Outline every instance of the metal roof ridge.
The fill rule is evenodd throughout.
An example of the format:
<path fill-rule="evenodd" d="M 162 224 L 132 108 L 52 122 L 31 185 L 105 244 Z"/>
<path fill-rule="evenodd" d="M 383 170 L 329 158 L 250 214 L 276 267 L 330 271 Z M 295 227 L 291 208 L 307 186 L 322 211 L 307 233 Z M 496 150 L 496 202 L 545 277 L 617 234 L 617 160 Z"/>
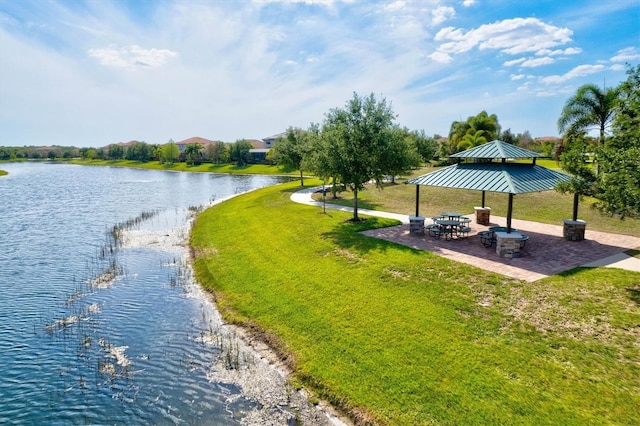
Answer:
<path fill-rule="evenodd" d="M 496 147 L 500 153 L 501 157 L 499 158 L 507 158 L 507 154 L 502 144 L 502 141 L 498 140 L 494 140 L 493 142 Z"/>
<path fill-rule="evenodd" d="M 510 189 L 510 193 L 516 194 L 517 193 L 517 189 L 513 182 L 513 181 L 510 174 L 508 173 L 507 168 L 505 164 L 503 164 L 502 167 L 502 174 L 504 175 L 505 179 L 506 182 Z"/>

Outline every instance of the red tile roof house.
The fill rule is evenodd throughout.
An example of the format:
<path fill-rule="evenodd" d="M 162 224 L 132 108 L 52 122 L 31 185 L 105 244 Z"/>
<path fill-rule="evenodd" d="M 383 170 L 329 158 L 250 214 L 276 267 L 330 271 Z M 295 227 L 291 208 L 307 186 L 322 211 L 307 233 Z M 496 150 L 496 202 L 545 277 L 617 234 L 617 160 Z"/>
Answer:
<path fill-rule="evenodd" d="M 178 147 L 180 154 L 183 154 L 185 149 L 187 145 L 194 144 L 200 144 L 205 151 L 206 147 L 215 142 L 201 137 L 192 137 L 178 142 L 175 143 Z"/>

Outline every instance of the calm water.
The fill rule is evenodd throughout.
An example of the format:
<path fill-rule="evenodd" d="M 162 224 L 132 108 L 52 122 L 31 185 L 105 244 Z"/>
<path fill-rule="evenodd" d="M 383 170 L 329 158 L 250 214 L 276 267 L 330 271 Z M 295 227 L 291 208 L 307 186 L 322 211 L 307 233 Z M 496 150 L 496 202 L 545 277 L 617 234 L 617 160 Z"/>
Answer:
<path fill-rule="evenodd" d="M 189 278 L 182 251 L 163 242 L 171 233 L 186 237 L 189 206 L 201 206 L 230 195 L 284 180 L 276 177 L 211 175 L 52 164 L 15 164 L 1 165 L 10 175 L 0 178 L 0 398 L 0 424 L 240 424 L 243 414 L 259 403 L 242 395 L 237 386 L 210 380 L 211 363 L 224 356 L 233 363 L 223 344 L 212 345 L 205 342 L 220 339 L 213 327 L 216 313 Z M 125 225 L 122 240 L 112 240 L 110 231 L 117 224 Z"/>

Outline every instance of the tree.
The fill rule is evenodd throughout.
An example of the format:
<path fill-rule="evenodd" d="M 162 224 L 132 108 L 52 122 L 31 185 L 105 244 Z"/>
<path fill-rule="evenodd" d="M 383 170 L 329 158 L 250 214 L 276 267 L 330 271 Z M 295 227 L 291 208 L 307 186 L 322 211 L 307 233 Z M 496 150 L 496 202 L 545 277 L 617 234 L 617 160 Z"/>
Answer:
<path fill-rule="evenodd" d="M 482 130 L 487 141 L 492 141 L 496 139 L 500 133 L 500 126 L 498 122 L 498 119 L 496 114 L 489 115 L 486 111 L 481 111 L 477 116 L 469 117 L 467 121 L 470 127 L 475 132 Z"/>
<path fill-rule="evenodd" d="M 272 150 L 272 158 L 279 164 L 299 171 L 300 175 L 300 184 L 304 187 L 303 170 L 302 165 L 305 154 L 308 151 L 307 136 L 305 131 L 299 128 L 288 127 L 285 136 L 278 138 Z"/>
<path fill-rule="evenodd" d="M 623 218 L 627 216 L 632 217 L 640 217 L 640 64 L 634 68 L 630 67 L 627 71 L 628 78 L 618 88 L 618 96 L 617 111 L 612 121 L 612 128 L 613 136 L 607 144 L 598 148 L 598 160 L 601 167 L 598 185 L 598 200 L 595 205 L 599 210 L 611 214 L 616 214 Z"/>
<path fill-rule="evenodd" d="M 450 128 L 448 144 L 440 152 L 441 156 L 447 156 L 464 149 L 469 146 L 469 144 L 479 140 L 479 136 L 483 136 L 485 141 L 491 141 L 497 139 L 500 132 L 500 127 L 496 114 L 489 115 L 486 111 L 482 111 L 475 116 L 469 116 L 466 122 L 454 121 Z M 482 131 L 482 134 L 478 134 L 477 131 Z M 466 136 L 467 141 L 463 142 Z"/>
<path fill-rule="evenodd" d="M 344 108 L 336 108 L 329 111 L 326 116 L 322 128 L 322 137 L 325 143 L 324 148 L 331 151 L 331 159 L 324 164 L 329 169 L 321 171 L 321 176 L 335 176 L 354 193 L 353 221 L 358 221 L 358 192 L 364 189 L 367 182 L 374 180 L 377 186 L 381 187 L 384 176 L 390 173 L 388 166 L 391 162 L 384 156 L 389 155 L 390 147 L 400 135 L 394 122 L 395 116 L 391 108 L 384 99 L 378 101 L 372 93 L 366 97 L 359 97 L 355 92 L 353 98 L 347 102 Z"/>
<path fill-rule="evenodd" d="M 575 195 L 574 204 L 573 221 L 577 220 L 577 214 L 578 200 L 585 195 L 595 195 L 596 177 L 592 167 L 588 162 L 588 153 L 591 151 L 588 139 L 584 131 L 577 134 L 570 133 L 565 136 L 569 141 L 568 149 L 560 155 L 561 165 L 562 169 L 571 174 L 571 179 L 567 182 L 561 182 L 556 186 L 556 190 L 563 193 L 571 193 Z"/>
<path fill-rule="evenodd" d="M 224 163 L 228 161 L 229 157 L 228 151 L 224 143 L 224 142 L 219 141 L 211 143 L 207 147 L 207 154 L 211 162 L 215 164 L 219 164 Z"/>
<path fill-rule="evenodd" d="M 618 100 L 618 88 L 601 89 L 597 86 L 593 84 L 586 84 L 577 89 L 576 94 L 568 99 L 563 108 L 557 124 L 560 133 L 570 132 L 576 134 L 582 131 L 586 131 L 595 126 L 599 129 L 599 145 L 603 146 L 605 143 L 605 133 L 613 118 Z"/>
<path fill-rule="evenodd" d="M 405 139 L 413 146 L 423 162 L 428 163 L 433 159 L 436 154 L 437 144 L 435 137 L 429 137 L 426 135 L 424 130 L 416 131 L 418 130 L 410 131 L 405 128 L 404 130 L 406 134 Z"/>
<path fill-rule="evenodd" d="M 108 158 L 114 160 L 119 159 L 123 159 L 124 155 L 124 151 L 123 147 L 117 144 L 112 144 L 108 146 Z"/>
<path fill-rule="evenodd" d="M 512 145 L 516 145 L 517 143 L 517 136 L 512 133 L 510 128 L 507 129 L 503 131 L 502 131 L 498 138 L 500 140 L 507 143 Z"/>
<path fill-rule="evenodd" d="M 202 155 L 201 151 L 203 147 L 198 143 L 193 143 L 191 144 L 187 144 L 184 151 L 185 158 L 188 165 L 201 164 Z"/>
<path fill-rule="evenodd" d="M 458 144 L 458 149 L 466 150 L 483 144 L 488 142 L 486 137 L 484 136 L 485 132 L 484 130 L 477 130 L 469 129 L 468 131 L 462 139 Z"/>
<path fill-rule="evenodd" d="M 441 157 L 446 157 L 459 151 L 458 145 L 462 140 L 466 134 L 471 128 L 468 122 L 455 121 L 451 124 L 447 143 L 441 145 L 440 154 Z"/>
<path fill-rule="evenodd" d="M 529 131 L 525 129 L 525 132 L 517 135 L 517 145 L 523 148 L 527 149 L 531 149 L 534 142 L 534 140 L 531 136 Z"/>
<path fill-rule="evenodd" d="M 251 158 L 250 153 L 252 146 L 248 141 L 243 139 L 235 142 L 230 147 L 229 153 L 231 161 L 236 163 L 236 165 L 241 166 L 248 164 Z"/>
<path fill-rule="evenodd" d="M 390 177 L 392 182 L 395 183 L 395 176 L 408 173 L 412 168 L 420 166 L 421 161 L 421 157 L 416 148 L 413 137 L 408 133 L 406 129 L 401 129 L 397 126 L 391 129 L 394 134 L 388 141 L 384 153 L 380 158 L 380 162 L 379 167 Z"/>
<path fill-rule="evenodd" d="M 179 158 L 180 154 L 179 148 L 176 143 L 172 140 L 171 140 L 161 148 L 160 156 L 160 163 L 166 163 L 173 164 Z"/>
<path fill-rule="evenodd" d="M 145 162 L 152 160 L 154 155 L 154 147 L 144 142 L 138 142 L 127 148 L 125 155 L 125 159 L 129 160 Z"/>

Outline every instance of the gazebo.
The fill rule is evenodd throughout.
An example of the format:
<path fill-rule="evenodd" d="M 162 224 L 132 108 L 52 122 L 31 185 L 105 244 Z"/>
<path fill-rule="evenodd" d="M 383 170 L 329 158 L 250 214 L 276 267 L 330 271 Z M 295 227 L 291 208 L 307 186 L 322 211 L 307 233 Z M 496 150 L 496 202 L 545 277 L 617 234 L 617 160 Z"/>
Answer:
<path fill-rule="evenodd" d="M 568 175 L 536 165 L 536 160 L 543 155 L 497 140 L 490 142 L 450 156 L 462 161 L 433 172 L 408 180 L 405 184 L 416 184 L 416 216 L 419 216 L 419 206 L 420 186 L 431 186 L 482 191 L 482 208 L 485 208 L 485 191 L 509 194 L 507 217 L 507 233 L 511 232 L 513 197 L 517 194 L 553 190 L 559 181 L 569 181 Z M 506 160 L 520 160 L 529 158 L 531 162 L 514 162 Z"/>

